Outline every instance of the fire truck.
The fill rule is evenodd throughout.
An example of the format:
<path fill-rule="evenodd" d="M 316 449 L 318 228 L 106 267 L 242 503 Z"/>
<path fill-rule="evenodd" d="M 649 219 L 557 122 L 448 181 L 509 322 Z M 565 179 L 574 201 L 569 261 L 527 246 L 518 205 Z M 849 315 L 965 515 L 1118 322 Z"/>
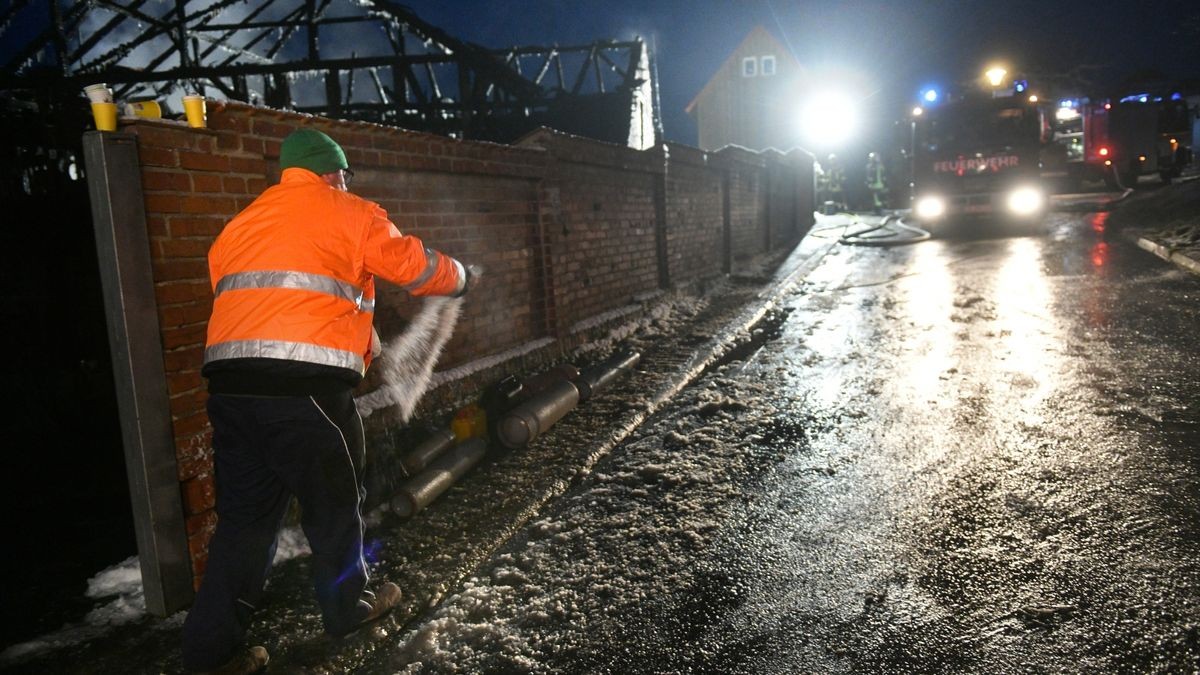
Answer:
<path fill-rule="evenodd" d="M 1165 97 L 1146 94 L 1136 94 L 1118 99 L 1085 104 L 1081 110 L 1083 138 L 1083 177 L 1103 178 L 1111 187 L 1133 187 L 1140 176 L 1157 174 L 1165 184 L 1178 177 L 1191 162 L 1192 128 L 1188 105 L 1179 94 Z"/>
<path fill-rule="evenodd" d="M 925 225 L 955 217 L 977 215 L 1006 217 L 1036 222 L 1044 213 L 1048 199 L 1041 174 L 1041 157 L 1047 136 L 1041 110 L 1022 82 L 1004 96 L 993 92 L 976 92 L 923 109 L 915 109 L 912 124 L 912 163 L 913 215 Z"/>

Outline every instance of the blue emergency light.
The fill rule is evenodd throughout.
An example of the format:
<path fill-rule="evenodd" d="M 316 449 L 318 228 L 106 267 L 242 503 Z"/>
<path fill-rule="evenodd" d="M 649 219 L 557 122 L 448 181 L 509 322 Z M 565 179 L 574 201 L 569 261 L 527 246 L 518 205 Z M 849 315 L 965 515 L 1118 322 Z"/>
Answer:
<path fill-rule="evenodd" d="M 1017 93 L 1021 93 L 1025 92 L 1028 88 L 1028 84 L 1026 80 L 1016 80 L 1014 83 L 1014 91 Z"/>

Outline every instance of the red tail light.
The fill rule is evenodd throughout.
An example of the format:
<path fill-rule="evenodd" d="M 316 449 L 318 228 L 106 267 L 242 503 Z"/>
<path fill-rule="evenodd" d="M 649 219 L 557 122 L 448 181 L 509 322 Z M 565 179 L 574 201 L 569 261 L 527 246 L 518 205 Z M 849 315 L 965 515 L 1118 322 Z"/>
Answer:
<path fill-rule="evenodd" d="M 1107 157 L 1109 154 L 1109 149 L 1106 147 L 1100 147 L 1098 150 L 1098 155 L 1102 157 Z"/>

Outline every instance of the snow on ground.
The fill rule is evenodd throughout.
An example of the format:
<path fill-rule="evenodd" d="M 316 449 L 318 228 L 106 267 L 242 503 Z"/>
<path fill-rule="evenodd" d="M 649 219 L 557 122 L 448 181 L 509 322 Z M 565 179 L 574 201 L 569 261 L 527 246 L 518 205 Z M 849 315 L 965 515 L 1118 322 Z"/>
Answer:
<path fill-rule="evenodd" d="M 581 652 L 598 637 L 618 635 L 623 627 L 606 620 L 610 616 L 628 616 L 645 603 L 665 600 L 671 590 L 692 587 L 697 570 L 691 560 L 711 544 L 726 508 L 741 495 L 738 478 L 763 460 L 762 438 L 729 425 L 733 411 L 753 418 L 771 413 L 773 406 L 768 386 L 709 376 L 680 394 L 680 402 L 598 465 L 594 473 L 498 553 L 487 566 L 467 581 L 461 591 L 447 598 L 423 624 L 401 638 L 392 666 L 401 673 L 554 672 L 559 664 L 590 656 Z"/>
<path fill-rule="evenodd" d="M 115 627 L 139 620 L 145 616 L 145 602 L 138 557 L 132 557 L 98 573 L 87 582 L 86 597 L 96 601 L 97 605 L 80 622 L 65 625 L 59 631 L 28 641 L 9 646 L 0 653 L 0 666 L 9 665 L 33 655 L 76 645 L 99 637 Z"/>
<path fill-rule="evenodd" d="M 1133 194 L 1120 203 L 1109 221 L 1115 224 L 1130 225 L 1143 229 L 1145 237 L 1171 249 L 1185 252 L 1194 257 L 1200 258 L 1200 176 L 1161 189 Z"/>
<path fill-rule="evenodd" d="M 88 581 L 87 597 L 97 604 L 80 622 L 65 625 L 58 631 L 21 643 L 9 646 L 0 653 L 0 666 L 10 665 L 37 654 L 73 646 L 102 637 L 113 628 L 146 618 L 145 600 L 138 557 L 131 557 L 121 563 L 101 571 Z M 701 310 L 708 302 L 703 294 L 698 296 L 684 292 L 663 295 L 645 314 L 613 328 L 604 337 L 579 347 L 576 356 L 610 352 L 617 343 L 628 340 L 650 341 L 674 329 Z M 273 565 L 312 554 L 301 529 L 297 526 L 281 529 Z M 456 379 L 491 364 L 502 357 L 512 357 L 540 347 L 549 340 L 543 339 L 498 356 L 454 370 L 432 374 L 433 383 Z M 181 625 L 187 613 L 179 611 L 161 626 Z M 382 513 L 378 510 L 365 515 L 368 524 L 377 524 Z M 709 289 L 710 293 L 719 290 L 719 286 Z M 384 405 L 391 405 L 397 402 L 389 400 Z"/>

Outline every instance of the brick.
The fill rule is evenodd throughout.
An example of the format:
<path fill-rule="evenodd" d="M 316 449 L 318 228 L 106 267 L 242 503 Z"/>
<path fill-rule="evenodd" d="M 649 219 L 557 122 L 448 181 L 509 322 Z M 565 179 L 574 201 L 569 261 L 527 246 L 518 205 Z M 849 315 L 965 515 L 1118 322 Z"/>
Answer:
<path fill-rule="evenodd" d="M 258 117 L 251 120 L 251 130 L 254 135 L 272 138 L 282 139 L 294 130 L 295 127 L 278 123 L 277 121 L 267 118 Z"/>
<path fill-rule="evenodd" d="M 196 134 L 182 127 L 174 128 L 163 126 L 153 126 L 140 124 L 133 127 L 138 139 L 139 147 L 178 148 L 195 148 L 198 138 Z"/>
<path fill-rule="evenodd" d="M 155 293 L 157 301 L 160 305 L 164 305 L 199 300 L 209 300 L 212 295 L 210 284 L 206 281 L 200 280 L 177 280 L 156 285 Z"/>
<path fill-rule="evenodd" d="M 262 158 L 252 157 L 229 157 L 229 169 L 232 173 L 265 175 L 267 172 L 268 162 Z"/>
<path fill-rule="evenodd" d="M 210 541 L 213 533 L 202 530 L 194 536 L 188 538 L 188 547 L 193 563 L 193 569 L 203 569 L 206 564 L 208 547 Z"/>
<path fill-rule="evenodd" d="M 144 191 L 164 191 L 185 192 L 190 189 L 188 174 L 184 172 L 148 168 L 143 171 L 142 180 Z"/>
<path fill-rule="evenodd" d="M 242 145 L 242 137 L 236 134 L 230 133 L 223 133 L 218 135 L 217 140 L 217 149 L 224 151 L 237 151 L 241 149 Z"/>
<path fill-rule="evenodd" d="M 204 386 L 204 382 L 203 378 L 198 371 L 190 371 L 171 375 L 168 379 L 168 390 L 169 394 L 195 389 Z"/>
<path fill-rule="evenodd" d="M 218 113 L 210 113 L 208 120 L 208 126 L 211 130 L 234 132 L 232 135 L 239 136 L 249 133 L 250 129 L 250 122 L 248 118 L 240 114 L 224 112 Z"/>
<path fill-rule="evenodd" d="M 203 345 L 195 345 L 164 352 L 164 368 L 166 372 L 179 372 L 185 370 L 199 370 L 203 364 L 203 357 L 204 349 Z M 196 393 L 204 390 L 196 390 L 171 397 L 172 412 L 184 412 L 174 410 L 177 400 L 182 405 L 185 400 L 195 404 L 198 400 L 201 406 L 187 409 L 187 413 L 202 409 L 202 405 L 207 398 L 203 397 L 197 398 Z"/>
<path fill-rule="evenodd" d="M 217 516 L 215 511 L 209 511 L 196 515 L 188 516 L 185 523 L 187 535 L 190 538 L 204 531 L 211 532 L 215 531 Z"/>
<path fill-rule="evenodd" d="M 207 261 L 203 259 L 173 259 L 169 261 L 155 260 L 153 264 L 154 278 L 156 282 L 162 282 L 185 279 L 208 279 Z"/>
<path fill-rule="evenodd" d="M 182 212 L 183 197 L 175 195 L 155 193 L 147 193 L 144 200 L 146 212 L 151 213 L 166 214 Z"/>
<path fill-rule="evenodd" d="M 191 176 L 192 189 L 196 192 L 207 193 L 218 193 L 223 191 L 223 175 L 211 174 L 192 173 Z"/>
<path fill-rule="evenodd" d="M 156 249 L 162 258 L 202 258 L 206 256 L 211 245 L 211 241 L 203 238 L 172 238 L 168 239 L 160 239 L 155 242 Z"/>
<path fill-rule="evenodd" d="M 255 136 L 240 136 L 240 154 L 245 155 L 251 155 L 262 156 L 264 152 L 265 146 L 263 139 Z M 231 163 L 234 158 L 231 157 Z"/>
<path fill-rule="evenodd" d="M 165 328 L 161 331 L 164 349 L 172 349 L 205 343 L 207 330 L 207 323 L 187 326 Z"/>
<path fill-rule="evenodd" d="M 207 171 L 224 172 L 230 171 L 231 165 L 230 158 L 224 155 L 186 151 L 179 151 L 179 162 L 181 167 L 188 169 Z"/>
<path fill-rule="evenodd" d="M 204 430 L 210 425 L 206 414 L 200 413 L 194 413 L 189 415 L 173 420 L 173 426 L 176 436 L 191 436 Z"/>
<path fill-rule="evenodd" d="M 222 179 L 222 187 L 224 192 L 231 194 L 244 194 L 247 192 L 246 185 L 246 178 L 235 176 L 224 176 Z"/>
<path fill-rule="evenodd" d="M 158 237 L 167 236 L 168 232 L 168 217 L 157 214 L 149 214 L 146 216 L 147 232 L 152 237 Z"/>
<path fill-rule="evenodd" d="M 170 398 L 170 412 L 175 416 L 181 416 L 188 417 L 205 410 L 205 405 L 209 398 L 208 392 L 203 389 L 192 389 L 191 392 L 175 395 Z M 198 370 L 204 356 L 203 347 L 183 352 L 167 352 L 168 360 L 175 358 L 176 362 L 183 363 L 190 367 Z M 167 370 L 172 370 L 169 365 Z"/>
<path fill-rule="evenodd" d="M 190 215 L 186 216 L 178 215 L 169 217 L 168 228 L 172 237 L 189 237 L 204 236 L 215 238 L 224 227 L 228 220 L 224 215 L 202 216 Z M 208 244 L 211 246 L 211 239 Z"/>
<path fill-rule="evenodd" d="M 212 457 L 212 432 L 210 427 L 203 432 L 187 437 L 177 439 L 177 468 L 178 478 L 181 483 L 204 473 L 211 473 L 213 464 Z"/>
<path fill-rule="evenodd" d="M 189 515 L 201 514 L 214 508 L 215 504 L 215 486 L 211 474 L 207 474 L 186 481 L 182 484 L 183 498 L 185 512 Z M 204 536 L 204 544 L 207 545 L 207 536 Z M 190 543 L 194 537 L 189 537 Z M 204 532 L 197 533 L 202 536 Z M 193 549 L 193 553 L 197 552 Z"/>
<path fill-rule="evenodd" d="M 180 211 L 184 213 L 197 214 L 224 215 L 230 217 L 237 214 L 236 201 L 232 198 L 220 196 L 186 196 L 181 199 Z"/>
<path fill-rule="evenodd" d="M 194 592 L 198 592 L 203 580 L 206 569 L 207 558 L 207 554 L 205 553 L 192 558 L 193 581 L 193 588 Z"/>
<path fill-rule="evenodd" d="M 160 323 L 162 327 L 169 328 L 205 322 L 211 314 L 211 302 L 196 302 L 191 304 L 172 305 L 159 308 Z"/>

